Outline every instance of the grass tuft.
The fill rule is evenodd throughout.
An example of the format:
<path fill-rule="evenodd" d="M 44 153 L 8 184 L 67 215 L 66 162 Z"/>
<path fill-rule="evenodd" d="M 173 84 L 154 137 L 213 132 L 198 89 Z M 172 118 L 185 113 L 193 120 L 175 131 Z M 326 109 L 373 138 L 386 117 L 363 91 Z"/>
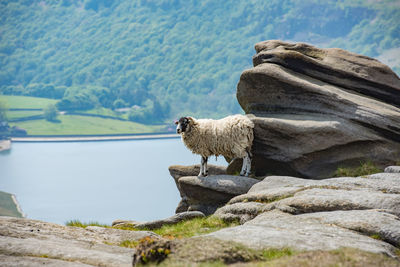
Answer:
<path fill-rule="evenodd" d="M 272 260 L 286 256 L 290 256 L 294 254 L 293 250 L 292 250 L 289 248 L 283 248 L 281 249 L 271 249 L 263 250 L 262 253 L 262 259 L 266 261 Z"/>
<path fill-rule="evenodd" d="M 361 162 L 359 167 L 351 168 L 338 168 L 334 174 L 335 177 L 356 177 L 368 175 L 378 173 L 384 171 L 378 167 L 371 161 L 367 161 L 367 162 L 362 163 Z"/>
<path fill-rule="evenodd" d="M 235 226 L 239 224 L 238 222 L 225 222 L 221 219 L 214 216 L 211 216 L 203 218 L 196 218 L 178 223 L 173 225 L 165 225 L 159 229 L 152 230 L 157 234 L 170 239 L 179 238 L 191 237 L 196 235 L 205 234 L 216 231 L 220 229 L 232 226 Z"/>
<path fill-rule="evenodd" d="M 119 242 L 119 246 L 123 247 L 132 248 L 136 248 L 139 244 L 141 242 L 134 240 L 126 240 L 122 241 L 120 244 Z"/>
<path fill-rule="evenodd" d="M 84 223 L 78 220 L 70 220 L 65 223 L 66 226 L 71 226 L 85 228 L 89 226 L 95 226 L 107 228 L 110 228 L 111 226 L 104 224 L 103 224 L 96 222 L 92 222 Z"/>
<path fill-rule="evenodd" d="M 71 226 L 85 228 L 88 226 L 97 226 L 101 227 L 118 229 L 122 230 L 141 231 L 151 231 L 165 238 L 171 239 L 180 238 L 191 237 L 196 235 L 205 234 L 227 227 L 239 225 L 239 222 L 226 222 L 219 218 L 214 216 L 210 216 L 203 218 L 196 218 L 189 220 L 183 221 L 176 224 L 170 225 L 165 225 L 158 229 L 153 230 L 147 229 L 137 229 L 133 226 L 112 227 L 108 225 L 95 222 L 84 223 L 78 220 L 71 220 L 66 223 L 67 226 Z"/>

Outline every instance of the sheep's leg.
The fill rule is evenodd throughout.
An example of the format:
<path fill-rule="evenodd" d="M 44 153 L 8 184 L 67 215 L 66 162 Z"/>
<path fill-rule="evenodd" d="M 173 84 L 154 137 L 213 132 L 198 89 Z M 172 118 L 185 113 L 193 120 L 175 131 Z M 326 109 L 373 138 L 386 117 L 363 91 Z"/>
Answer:
<path fill-rule="evenodd" d="M 205 158 L 204 167 L 203 172 L 204 170 L 204 176 L 208 176 L 208 157 L 203 157 Z"/>
<path fill-rule="evenodd" d="M 243 159 L 242 169 L 240 173 L 241 176 L 248 176 L 250 174 L 251 170 L 251 153 L 247 152 L 246 151 L 246 155 Z"/>
<path fill-rule="evenodd" d="M 247 155 L 246 159 L 247 161 L 247 165 L 246 172 L 245 176 L 249 176 L 251 171 L 251 166 L 252 154 L 248 152 Z"/>
<path fill-rule="evenodd" d="M 202 177 L 203 175 L 203 166 L 204 164 L 203 157 L 201 157 L 200 171 L 198 175 L 198 177 Z"/>
<path fill-rule="evenodd" d="M 200 177 L 207 176 L 208 174 L 207 165 L 208 157 L 206 157 L 202 156 L 201 159 L 200 172 L 198 176 Z"/>

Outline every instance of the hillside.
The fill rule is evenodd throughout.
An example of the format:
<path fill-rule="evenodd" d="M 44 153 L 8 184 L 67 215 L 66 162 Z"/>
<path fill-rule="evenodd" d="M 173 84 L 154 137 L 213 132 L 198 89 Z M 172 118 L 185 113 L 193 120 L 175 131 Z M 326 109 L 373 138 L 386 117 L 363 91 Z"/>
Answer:
<path fill-rule="evenodd" d="M 350 0 L 321 2 L 315 0 L 297 1 L 293 0 L 220 1 L 215 0 L 195 1 L 172 0 L 110 1 L 83 0 L 41 1 L 19 0 L 17 1 L 0 1 L 0 94 L 25 95 L 58 99 L 58 110 L 85 110 L 102 107 L 109 108 L 133 107 L 129 115 L 130 120 L 147 124 L 164 123 L 184 114 L 202 117 L 221 117 L 228 114 L 242 112 L 235 98 L 237 82 L 243 70 L 252 67 L 250 59 L 254 52 L 253 46 L 257 42 L 269 39 L 280 39 L 288 41 L 305 42 L 322 47 L 338 47 L 383 60 L 399 74 L 400 34 L 400 1 L 354 1 Z"/>

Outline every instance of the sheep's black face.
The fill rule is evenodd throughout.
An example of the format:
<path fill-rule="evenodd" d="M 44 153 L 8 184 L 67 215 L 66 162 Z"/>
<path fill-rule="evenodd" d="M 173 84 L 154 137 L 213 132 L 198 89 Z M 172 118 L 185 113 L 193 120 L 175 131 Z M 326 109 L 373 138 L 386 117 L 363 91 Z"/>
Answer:
<path fill-rule="evenodd" d="M 180 120 L 176 122 L 177 126 L 176 130 L 178 134 L 180 134 L 186 132 L 188 130 L 190 121 L 189 120 L 187 117 L 182 117 L 179 119 Z"/>

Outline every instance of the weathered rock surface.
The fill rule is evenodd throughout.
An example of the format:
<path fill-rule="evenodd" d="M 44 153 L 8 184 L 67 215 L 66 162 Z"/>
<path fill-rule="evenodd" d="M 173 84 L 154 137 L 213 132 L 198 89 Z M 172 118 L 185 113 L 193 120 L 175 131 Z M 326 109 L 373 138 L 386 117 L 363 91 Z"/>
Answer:
<path fill-rule="evenodd" d="M 386 173 L 400 173 L 400 166 L 388 166 L 390 167 L 386 167 L 384 171 Z"/>
<path fill-rule="evenodd" d="M 350 247 L 376 253 L 383 253 L 396 257 L 396 247 L 400 249 L 400 173 L 379 173 L 361 177 L 344 177 L 321 180 L 314 180 L 285 176 L 270 176 L 255 185 L 245 194 L 232 198 L 227 205 L 217 210 L 215 215 L 227 220 L 239 220 L 243 225 L 218 231 L 207 236 L 229 241 L 235 241 L 254 248 L 276 248 L 289 247 L 299 250 L 330 250 L 342 247 Z"/>
<path fill-rule="evenodd" d="M 235 196 L 246 193 L 252 186 L 260 181 L 256 179 L 240 176 L 218 175 L 216 176 L 212 175 L 207 177 L 187 176 L 178 179 L 178 188 L 187 201 L 188 209 L 189 211 L 193 210 L 202 212 L 207 215 L 214 213 L 215 210 L 226 203 Z"/>
<path fill-rule="evenodd" d="M 201 165 L 198 164 L 189 166 L 177 165 L 173 165 L 169 167 L 169 171 L 172 177 L 177 181 L 180 177 L 189 176 L 196 176 L 199 174 L 200 170 L 200 166 Z M 208 163 L 209 174 L 212 175 L 222 175 L 226 174 L 226 167 L 209 164 Z"/>
<path fill-rule="evenodd" d="M 299 250 L 331 250 L 338 249 L 342 247 L 351 247 L 375 253 L 382 253 L 396 257 L 396 248 L 392 245 L 383 241 L 372 238 L 362 233 L 357 232 L 365 229 L 374 230 L 373 233 L 381 230 L 385 232 L 385 226 L 391 229 L 389 236 L 394 235 L 398 240 L 400 223 L 398 218 L 392 217 L 388 214 L 377 211 L 347 211 L 347 214 L 341 210 L 339 214 L 336 212 L 324 212 L 308 214 L 294 215 L 275 210 L 261 214 L 254 219 L 240 226 L 220 230 L 206 236 L 220 239 L 226 241 L 232 241 L 237 242 L 252 248 L 279 248 L 290 247 Z M 360 214 L 364 219 L 368 219 L 367 222 L 360 220 Z M 369 227 L 363 225 L 368 223 Z"/>
<path fill-rule="evenodd" d="M 201 218 L 206 216 L 201 212 L 199 211 L 188 211 L 186 212 L 178 213 L 168 218 L 164 219 L 147 222 L 138 224 L 135 225 L 135 228 L 140 229 L 151 229 L 149 230 L 161 228 L 162 226 L 167 225 L 176 224 L 182 221 L 188 220 L 196 218 Z"/>
<path fill-rule="evenodd" d="M 21 218 L 0 217 L 0 258 L 7 262 L 15 262 L 14 266 L 38 266 L 44 264 L 58 266 L 132 266 L 133 249 L 117 246 L 122 242 L 126 240 L 139 240 L 147 236 L 156 237 L 155 233 L 143 231 L 128 231 L 108 228 L 96 227 L 89 227 L 85 229 L 76 227 L 61 226 L 56 224 Z"/>
<path fill-rule="evenodd" d="M 400 215 L 400 174 L 394 173 L 380 173 L 363 177 L 344 177 L 321 180 L 314 180 L 285 176 L 271 176 L 267 177 L 262 181 L 254 185 L 247 193 L 232 198 L 227 205 L 217 210 L 216 214 L 222 218 L 229 220 L 239 220 L 243 222 L 250 220 L 260 213 L 267 210 L 277 209 L 294 214 L 321 211 L 336 210 L 369 209 L 383 209 L 398 216 Z"/>
<path fill-rule="evenodd" d="M 179 178 L 186 176 L 195 176 L 199 174 L 200 170 L 200 165 L 198 164 L 196 165 L 187 166 L 177 165 L 173 165 L 169 167 L 169 171 L 171 176 L 173 177 L 177 187 L 180 193 L 181 198 L 182 198 L 176 209 L 175 213 L 179 213 L 183 212 L 188 211 L 189 207 L 188 199 L 187 198 L 184 194 L 182 190 L 181 190 L 178 182 Z M 219 166 L 210 164 L 209 166 L 208 164 L 209 174 L 212 175 L 222 175 L 226 174 L 226 167 L 222 166 Z"/>
<path fill-rule="evenodd" d="M 134 226 L 143 222 L 140 222 L 132 220 L 125 220 L 117 219 L 112 222 L 112 226 L 114 227 L 116 226 L 120 227 L 129 226 Z"/>
<path fill-rule="evenodd" d="M 258 177 L 268 174 L 287 175 L 310 178 L 327 178 L 340 166 L 352 166 L 359 165 L 360 161 L 370 160 L 381 165 L 393 164 L 400 156 L 400 80 L 394 72 L 377 60 L 338 49 L 321 49 L 305 44 L 292 44 L 279 41 L 266 41 L 256 45 L 257 54 L 253 58 L 254 68 L 244 71 L 237 86 L 237 97 L 240 104 L 255 124 L 255 139 L 253 145 L 253 169 Z"/>

